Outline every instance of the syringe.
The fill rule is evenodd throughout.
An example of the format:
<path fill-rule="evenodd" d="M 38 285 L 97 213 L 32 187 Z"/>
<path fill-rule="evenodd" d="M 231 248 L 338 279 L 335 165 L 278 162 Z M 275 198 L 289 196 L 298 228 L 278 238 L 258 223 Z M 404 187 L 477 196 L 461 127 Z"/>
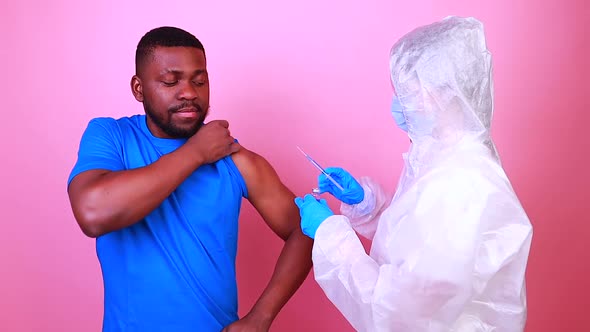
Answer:
<path fill-rule="evenodd" d="M 298 146 L 297 147 L 301 152 L 312 164 L 314 166 L 324 174 L 336 187 L 342 191 L 344 191 L 344 188 L 333 179 L 317 162 L 307 154 Z"/>

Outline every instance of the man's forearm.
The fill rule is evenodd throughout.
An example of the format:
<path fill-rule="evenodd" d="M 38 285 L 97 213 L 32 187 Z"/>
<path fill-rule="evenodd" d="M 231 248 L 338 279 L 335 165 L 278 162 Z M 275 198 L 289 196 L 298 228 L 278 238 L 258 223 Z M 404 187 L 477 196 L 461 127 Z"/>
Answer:
<path fill-rule="evenodd" d="M 182 147 L 176 151 L 164 156 L 154 163 L 137 169 L 114 172 L 108 172 L 100 175 L 85 185 L 83 189 L 75 193 L 70 192 L 73 205 L 74 214 L 85 234 L 94 237 L 132 225 L 143 218 L 160 205 L 164 199 L 170 195 L 199 165 L 199 161 L 187 159 L 187 154 L 182 152 Z"/>
<path fill-rule="evenodd" d="M 252 309 L 249 314 L 262 321 L 267 322 L 269 326 L 283 307 L 305 280 L 312 266 L 311 255 L 311 249 L 313 245 L 313 240 L 303 234 L 298 227 L 291 234 L 285 242 L 284 246 L 276 264 L 274 272 L 268 285 Z"/>

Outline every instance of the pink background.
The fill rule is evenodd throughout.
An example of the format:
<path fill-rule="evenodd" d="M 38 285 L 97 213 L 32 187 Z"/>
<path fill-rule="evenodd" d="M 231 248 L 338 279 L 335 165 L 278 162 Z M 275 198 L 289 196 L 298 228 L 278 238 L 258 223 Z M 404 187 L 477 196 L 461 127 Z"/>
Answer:
<path fill-rule="evenodd" d="M 175 25 L 191 31 L 205 44 L 211 80 L 212 118 L 229 119 L 233 134 L 247 147 L 265 156 L 275 167 L 286 184 L 300 196 L 310 191 L 317 174 L 294 147 L 299 144 L 322 164 L 342 166 L 357 175 L 371 175 L 393 191 L 402 165 L 400 154 L 408 148 L 408 139 L 395 126 L 389 112 L 391 90 L 388 74 L 388 51 L 395 41 L 412 28 L 452 15 L 475 16 L 485 24 L 488 44 L 493 55 L 496 98 L 493 134 L 506 170 L 535 228 L 528 275 L 529 315 L 527 331 L 590 331 L 587 314 L 590 295 L 590 261 L 587 246 L 590 233 L 587 189 L 590 185 L 587 165 L 589 114 L 588 6 L 582 1 L 547 0 L 499 1 L 306 1 L 134 1 L 31 1 L 2 1 L 0 8 L 2 78 L 0 84 L 2 109 L 0 125 L 2 165 L 0 256 L 0 331 L 99 331 L 102 313 L 102 282 L 93 240 L 83 236 L 72 216 L 66 193 L 66 179 L 74 162 L 80 136 L 89 119 L 98 116 L 118 117 L 144 112 L 130 94 L 129 81 L 133 71 L 134 50 L 140 37 L 149 29 L 162 25 Z M 242 214 L 238 263 L 241 314 L 249 308 L 269 278 L 281 245 L 247 203 Z M 310 277 L 274 323 L 273 331 L 353 331 Z"/>

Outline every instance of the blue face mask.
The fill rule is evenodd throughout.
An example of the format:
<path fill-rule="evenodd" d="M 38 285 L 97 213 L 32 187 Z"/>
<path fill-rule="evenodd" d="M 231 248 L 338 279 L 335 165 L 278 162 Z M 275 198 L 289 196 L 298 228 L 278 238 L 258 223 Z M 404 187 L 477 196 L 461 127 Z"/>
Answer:
<path fill-rule="evenodd" d="M 403 130 L 407 132 L 408 130 L 404 115 L 402 110 L 403 110 L 402 106 L 400 103 L 399 99 L 394 95 L 393 100 L 392 98 L 391 111 L 392 115 L 398 127 Z"/>

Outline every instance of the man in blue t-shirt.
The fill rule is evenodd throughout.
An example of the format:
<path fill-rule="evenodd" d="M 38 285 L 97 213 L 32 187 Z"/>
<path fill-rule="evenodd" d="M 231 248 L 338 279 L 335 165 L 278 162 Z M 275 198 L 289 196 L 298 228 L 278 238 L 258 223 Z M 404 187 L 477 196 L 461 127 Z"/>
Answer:
<path fill-rule="evenodd" d="M 162 27 L 149 31 L 139 42 L 136 53 L 136 73 L 130 82 L 133 96 L 144 105 L 145 114 L 121 118 L 96 118 L 90 121 L 81 139 L 77 161 L 68 180 L 68 191 L 74 216 L 85 235 L 96 238 L 96 247 L 104 282 L 104 308 L 103 331 L 268 331 L 272 322 L 280 310 L 305 279 L 311 267 L 311 240 L 303 235 L 299 227 L 300 220 L 293 193 L 284 186 L 270 164 L 262 157 L 242 147 L 230 134 L 228 121 L 219 120 L 204 123 L 209 107 L 209 86 L 204 47 L 192 34 L 174 27 Z M 240 319 L 237 314 L 237 289 L 235 271 L 237 244 L 238 220 L 242 198 L 248 199 L 275 233 L 286 242 L 268 286 L 248 314 Z"/>

